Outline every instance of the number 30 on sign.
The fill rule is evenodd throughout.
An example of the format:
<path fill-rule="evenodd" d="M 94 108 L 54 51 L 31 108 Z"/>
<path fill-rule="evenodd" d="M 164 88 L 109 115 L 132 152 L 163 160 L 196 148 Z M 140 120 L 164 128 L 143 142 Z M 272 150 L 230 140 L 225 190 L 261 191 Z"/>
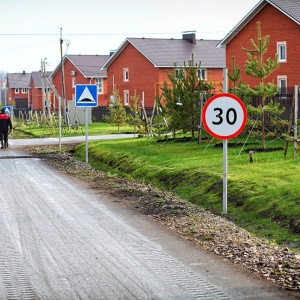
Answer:
<path fill-rule="evenodd" d="M 203 124 L 208 133 L 216 138 L 226 140 L 234 137 L 240 134 L 243 130 L 246 124 L 247 120 L 247 113 L 246 108 L 243 102 L 236 96 L 231 94 L 223 93 L 214 96 L 208 100 L 203 108 L 202 114 L 202 118 Z"/>

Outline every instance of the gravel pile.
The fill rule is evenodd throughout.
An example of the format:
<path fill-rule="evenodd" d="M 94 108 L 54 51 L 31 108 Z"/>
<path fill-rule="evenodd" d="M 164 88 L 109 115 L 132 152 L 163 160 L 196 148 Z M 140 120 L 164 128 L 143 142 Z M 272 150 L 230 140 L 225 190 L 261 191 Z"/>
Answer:
<path fill-rule="evenodd" d="M 156 188 L 148 184 L 113 176 L 94 169 L 86 163 L 77 161 L 69 152 L 58 153 L 48 146 L 32 147 L 24 150 L 44 159 L 48 163 L 61 171 L 91 184 L 91 188 L 96 188 L 115 197 L 127 204 L 154 218 L 169 228 L 176 231 L 183 237 L 194 242 L 199 246 L 218 255 L 243 268 L 259 274 L 263 278 L 272 282 L 276 285 L 288 290 L 300 291 L 300 255 L 286 248 L 279 247 L 266 240 L 256 237 L 222 216 L 218 216 L 198 207 L 170 192 Z"/>

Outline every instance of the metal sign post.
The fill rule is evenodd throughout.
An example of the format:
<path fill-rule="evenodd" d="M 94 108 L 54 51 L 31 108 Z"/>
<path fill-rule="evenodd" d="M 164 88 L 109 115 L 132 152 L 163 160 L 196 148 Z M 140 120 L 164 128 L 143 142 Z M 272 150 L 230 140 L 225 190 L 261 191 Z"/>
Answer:
<path fill-rule="evenodd" d="M 76 98 L 75 105 L 77 107 L 85 107 L 85 129 L 86 157 L 86 163 L 88 163 L 88 111 L 87 107 L 96 107 L 98 103 L 98 99 L 97 86 L 98 85 L 92 84 L 87 85 L 79 84 L 75 86 L 75 100 Z"/>
<path fill-rule="evenodd" d="M 85 135 L 86 149 L 86 163 L 88 163 L 88 109 L 86 106 L 85 111 L 85 131 L 86 137 Z"/>
<path fill-rule="evenodd" d="M 209 99 L 206 103 L 203 109 L 202 114 L 203 124 L 207 132 L 216 138 L 223 140 L 223 213 L 227 215 L 227 157 L 228 139 L 232 138 L 240 134 L 243 130 L 246 124 L 247 120 L 247 113 L 246 108 L 243 102 L 236 96 L 231 94 L 224 93 L 222 94 L 216 95 Z"/>

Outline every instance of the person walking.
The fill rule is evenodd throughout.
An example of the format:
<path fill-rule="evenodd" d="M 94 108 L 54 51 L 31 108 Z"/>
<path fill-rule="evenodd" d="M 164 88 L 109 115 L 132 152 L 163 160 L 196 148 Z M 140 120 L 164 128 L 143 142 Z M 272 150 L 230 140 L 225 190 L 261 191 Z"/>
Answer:
<path fill-rule="evenodd" d="M 1 149 L 9 147 L 8 146 L 8 135 L 9 133 L 12 129 L 12 123 L 9 115 L 5 113 L 5 109 L 3 106 L 0 111 L 0 131 L 1 145 Z"/>

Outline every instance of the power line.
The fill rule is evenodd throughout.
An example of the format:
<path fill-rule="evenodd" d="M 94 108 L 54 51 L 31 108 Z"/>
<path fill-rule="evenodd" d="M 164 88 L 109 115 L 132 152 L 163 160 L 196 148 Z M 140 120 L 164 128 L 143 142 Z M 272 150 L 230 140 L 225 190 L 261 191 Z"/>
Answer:
<path fill-rule="evenodd" d="M 120 36 L 141 35 L 168 35 L 181 34 L 184 32 L 125 32 L 111 33 L 113 32 L 105 33 L 78 33 L 74 32 L 76 33 L 65 33 L 62 35 L 67 36 L 65 35 L 72 36 Z M 58 33 L 0 33 L 0 36 L 60 36 L 60 34 Z M 299 27 L 295 27 L 280 29 L 276 28 L 272 27 L 274 28 L 264 28 L 263 30 L 264 32 L 273 31 L 299 30 L 300 28 Z M 213 30 L 215 31 L 194 31 L 197 33 L 202 34 L 219 33 L 230 32 L 230 33 L 235 31 Z M 243 31 L 252 32 L 256 32 L 257 30 L 256 29 L 250 30 L 248 29 Z"/>

